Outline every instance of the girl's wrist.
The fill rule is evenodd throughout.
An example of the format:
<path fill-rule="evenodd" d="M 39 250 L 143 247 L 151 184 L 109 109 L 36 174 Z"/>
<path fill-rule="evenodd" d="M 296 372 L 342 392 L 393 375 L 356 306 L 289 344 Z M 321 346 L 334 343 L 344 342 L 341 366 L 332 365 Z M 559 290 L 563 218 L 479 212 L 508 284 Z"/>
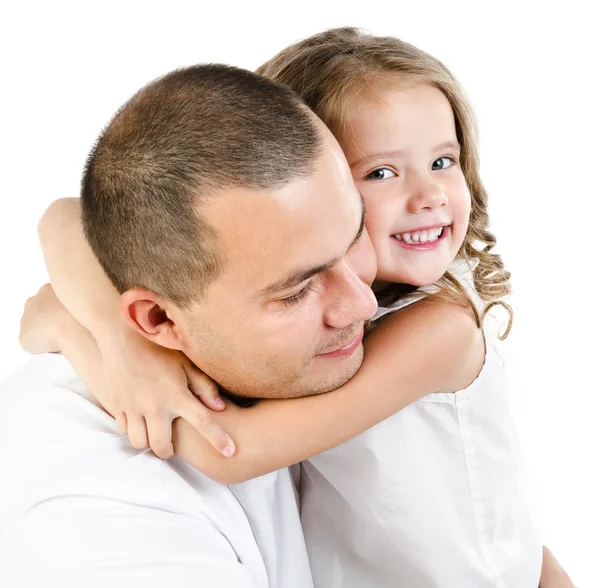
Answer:
<path fill-rule="evenodd" d="M 94 326 L 92 333 L 102 354 L 111 353 L 126 353 L 128 349 L 143 344 L 144 338 L 136 332 L 122 320 Z"/>
<path fill-rule="evenodd" d="M 58 350 L 64 355 L 67 355 L 72 347 L 77 345 L 82 333 L 87 330 L 75 319 L 66 311 L 55 324 L 55 337 Z"/>

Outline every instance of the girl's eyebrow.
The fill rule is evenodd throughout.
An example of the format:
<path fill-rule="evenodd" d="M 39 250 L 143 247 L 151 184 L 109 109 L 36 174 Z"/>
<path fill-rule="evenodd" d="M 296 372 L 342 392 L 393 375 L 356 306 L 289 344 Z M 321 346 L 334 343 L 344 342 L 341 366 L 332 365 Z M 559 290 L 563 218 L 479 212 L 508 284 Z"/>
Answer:
<path fill-rule="evenodd" d="M 458 142 L 453 140 L 446 142 L 442 143 L 433 149 L 433 151 L 440 151 L 448 149 L 458 151 L 462 150 Z"/>
<path fill-rule="evenodd" d="M 384 151 L 371 154 L 358 159 L 350 163 L 349 165 L 351 169 L 377 160 L 381 158 L 399 158 L 405 156 L 407 152 L 406 148 L 397 150 Z M 456 141 L 452 140 L 441 143 L 434 148 L 433 147 L 432 152 L 436 152 L 442 150 L 449 149 L 457 151 L 461 150 L 459 143 Z"/>
<path fill-rule="evenodd" d="M 406 153 L 406 149 L 401 149 L 399 150 L 395 150 L 379 152 L 360 158 L 350 163 L 349 164 L 350 168 L 356 167 L 364 164 L 381 158 L 392 157 L 403 157 Z"/>

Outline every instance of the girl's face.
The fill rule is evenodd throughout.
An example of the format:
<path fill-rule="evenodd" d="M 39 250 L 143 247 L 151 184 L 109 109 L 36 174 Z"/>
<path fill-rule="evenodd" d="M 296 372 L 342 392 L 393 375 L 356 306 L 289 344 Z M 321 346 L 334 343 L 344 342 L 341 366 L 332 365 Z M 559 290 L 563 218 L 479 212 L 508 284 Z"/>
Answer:
<path fill-rule="evenodd" d="M 366 206 L 366 227 L 375 249 L 378 261 L 377 282 L 403 283 L 420 286 L 434 283 L 441 278 L 458 253 L 467 232 L 470 210 L 470 194 L 459 163 L 460 149 L 457 139 L 453 111 L 448 101 L 441 91 L 425 83 L 382 91 L 375 100 L 361 100 L 347 120 L 347 131 L 340 143 L 349 162 L 355 183 L 364 198 Z"/>

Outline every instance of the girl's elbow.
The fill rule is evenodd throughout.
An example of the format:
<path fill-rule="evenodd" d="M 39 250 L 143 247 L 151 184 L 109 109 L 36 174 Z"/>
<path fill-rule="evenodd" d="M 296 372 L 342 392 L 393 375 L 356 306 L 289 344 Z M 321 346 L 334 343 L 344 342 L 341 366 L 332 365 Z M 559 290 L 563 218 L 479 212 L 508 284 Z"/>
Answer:
<path fill-rule="evenodd" d="M 215 481 L 225 485 L 233 485 L 245 482 L 257 476 L 258 475 L 253 475 L 244 468 L 237 464 L 230 458 L 222 457 L 217 463 L 211 464 L 211 466 L 202 468 L 203 473 Z M 225 463 L 225 461 L 231 461 L 230 463 Z"/>
<path fill-rule="evenodd" d="M 218 471 L 214 472 L 214 475 L 207 474 L 211 478 L 220 483 L 226 485 L 234 485 L 246 482 L 254 476 L 248 475 L 244 472 L 237 471 L 234 469 L 225 468 Z"/>
<path fill-rule="evenodd" d="M 37 228 L 39 237 L 42 242 L 51 235 L 57 225 L 64 225 L 64 222 L 71 216 L 75 216 L 79 217 L 79 198 L 61 198 L 52 202 L 44 212 L 39 220 Z"/>

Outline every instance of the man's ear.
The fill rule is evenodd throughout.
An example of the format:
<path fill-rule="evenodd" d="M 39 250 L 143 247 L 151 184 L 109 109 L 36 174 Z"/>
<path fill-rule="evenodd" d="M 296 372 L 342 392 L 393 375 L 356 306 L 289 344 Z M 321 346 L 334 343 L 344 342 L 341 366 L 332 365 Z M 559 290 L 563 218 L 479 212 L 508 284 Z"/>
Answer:
<path fill-rule="evenodd" d="M 120 298 L 120 312 L 129 325 L 140 334 L 158 345 L 172 349 L 181 350 L 184 345 L 181 324 L 183 317 L 180 311 L 172 304 L 151 291 L 140 288 L 133 288 L 123 293 Z"/>

